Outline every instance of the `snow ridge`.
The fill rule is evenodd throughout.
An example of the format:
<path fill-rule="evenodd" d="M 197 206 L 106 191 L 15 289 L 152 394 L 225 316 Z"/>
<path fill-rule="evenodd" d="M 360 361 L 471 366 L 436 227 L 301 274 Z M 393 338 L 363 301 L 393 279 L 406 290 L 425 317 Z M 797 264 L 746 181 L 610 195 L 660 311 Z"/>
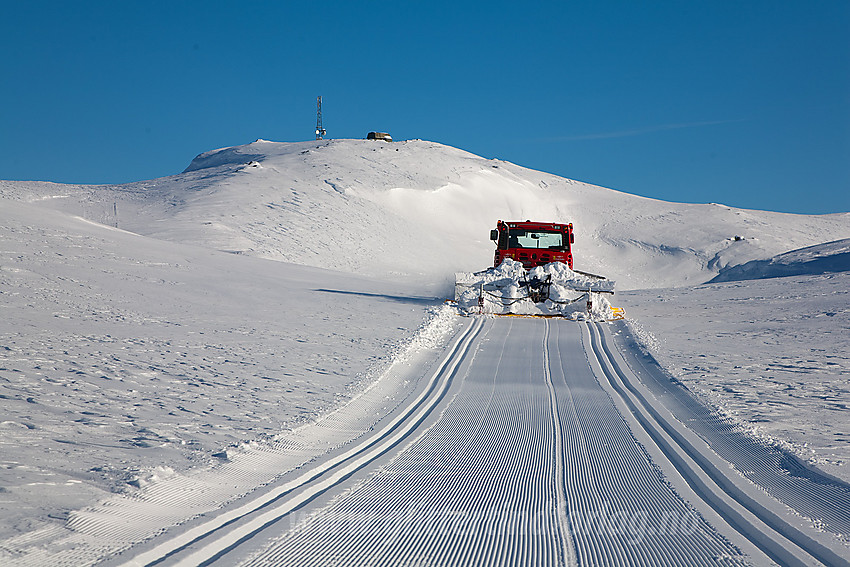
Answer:
<path fill-rule="evenodd" d="M 846 271 L 850 271 L 850 238 L 835 241 L 795 250 L 778 255 L 766 260 L 753 260 L 743 264 L 730 267 L 722 270 L 710 283 L 806 275 L 816 275 Z"/>

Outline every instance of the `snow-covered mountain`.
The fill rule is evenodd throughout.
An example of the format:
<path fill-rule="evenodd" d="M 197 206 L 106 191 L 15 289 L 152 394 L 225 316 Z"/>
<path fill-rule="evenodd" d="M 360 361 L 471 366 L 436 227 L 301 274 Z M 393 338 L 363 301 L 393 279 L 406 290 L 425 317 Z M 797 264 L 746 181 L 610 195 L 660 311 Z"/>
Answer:
<path fill-rule="evenodd" d="M 197 156 L 183 173 L 161 179 L 115 186 L 72 186 L 42 183 L 0 182 L 0 196 L 58 209 L 146 236 L 330 269 L 371 275 L 450 280 L 454 271 L 472 271 L 491 265 L 493 244 L 487 238 L 497 219 L 574 222 L 576 234 L 575 255 L 577 269 L 604 274 L 617 281 L 619 289 L 675 286 L 707 282 L 725 268 L 754 260 L 763 260 L 792 249 L 850 237 L 850 214 L 798 215 L 737 209 L 718 204 L 677 204 L 640 197 L 571 180 L 497 160 L 488 160 L 445 145 L 419 140 L 391 143 L 361 140 L 331 140 L 281 144 L 260 140 L 255 143 L 207 152 Z"/>
<path fill-rule="evenodd" d="M 69 513 L 120 491 L 135 491 L 160 479 L 221 465 L 234 453 L 261 455 L 264 444 L 352 398 L 404 352 L 426 319 L 441 320 L 435 313 L 457 271 L 474 271 L 491 265 L 493 245 L 487 237 L 499 218 L 573 222 L 576 230 L 576 268 L 615 278 L 618 290 L 645 288 L 616 296 L 665 368 L 743 427 L 782 442 L 846 480 L 850 358 L 848 354 L 847 273 L 814 275 L 823 263 L 846 270 L 846 239 L 850 238 L 850 213 L 812 216 L 657 201 L 570 180 L 426 141 L 329 140 L 294 143 L 257 142 L 200 154 L 180 175 L 123 185 L 85 186 L 37 182 L 0 181 L 0 466 L 0 564 L 23 550 L 50 544 Z M 806 276 L 702 285 L 715 277 L 780 275 L 778 266 L 805 265 Z M 258 465 L 240 480 L 248 488 L 275 473 Z"/>

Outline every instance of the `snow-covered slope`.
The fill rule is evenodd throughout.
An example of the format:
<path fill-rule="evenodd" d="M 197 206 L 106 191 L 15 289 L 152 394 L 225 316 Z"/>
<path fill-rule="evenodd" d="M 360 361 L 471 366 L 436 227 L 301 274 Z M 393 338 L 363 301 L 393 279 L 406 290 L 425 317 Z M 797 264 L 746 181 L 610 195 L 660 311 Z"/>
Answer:
<path fill-rule="evenodd" d="M 487 238 L 497 219 L 573 222 L 576 228 L 575 268 L 606 275 L 617 281 L 620 289 L 685 285 L 709 280 L 727 266 L 765 259 L 792 249 L 850 237 L 850 213 L 816 216 L 736 209 L 716 204 L 677 204 L 639 197 L 480 157 L 436 143 L 417 140 L 393 143 L 361 140 L 333 140 L 293 143 L 257 142 L 198 155 L 181 175 L 118 186 L 70 186 L 42 183 L 0 182 L 0 195 L 77 214 L 96 221 L 157 238 L 361 274 L 423 278 L 433 281 L 450 281 L 455 271 L 472 271 L 491 265 L 493 244 Z"/>
<path fill-rule="evenodd" d="M 228 453 L 257 442 L 272 441 L 276 435 L 314 418 L 352 397 L 377 375 L 426 318 L 428 310 L 442 301 L 417 296 L 403 286 L 342 273 L 231 254 L 144 237 L 29 204 L 0 200 L 0 539 L 65 517 L 68 511 L 89 505 L 116 491 L 133 491 L 152 479 L 225 462 Z M 8 559 L 0 542 L 0 565 Z"/>
<path fill-rule="evenodd" d="M 18 532 L 21 545 L 38 545 L 29 537 L 34 529 L 61 523 L 69 511 L 99 499 L 112 490 L 134 490 L 152 479 L 227 460 L 227 454 L 313 418 L 351 398 L 412 336 L 438 298 L 450 296 L 455 272 L 477 270 L 491 264 L 493 244 L 486 237 L 499 218 L 574 222 L 576 268 L 611 276 L 621 289 L 676 287 L 615 297 L 667 347 L 656 352 L 678 378 L 699 377 L 691 385 L 745 424 L 760 420 L 760 432 L 802 447 L 812 423 L 829 423 L 830 437 L 816 439 L 813 457 L 847 477 L 844 454 L 831 445 L 847 439 L 847 342 L 846 279 L 817 280 L 814 297 L 811 277 L 690 287 L 712 279 L 724 268 L 768 259 L 793 249 L 850 238 L 850 214 L 806 216 L 657 201 L 573 181 L 425 141 L 392 143 L 352 140 L 291 143 L 258 142 L 199 155 L 182 174 L 118 186 L 81 186 L 0 180 L 0 428 L 0 540 Z M 790 356 L 783 344 L 818 345 Z M 806 320 L 804 341 L 791 330 L 798 318 Z M 707 372 L 701 362 L 704 352 L 714 357 Z M 794 297 L 814 301 L 797 311 Z M 781 398 L 796 391 L 807 403 Z M 757 356 L 765 368 L 748 362 Z M 745 319 L 735 312 L 746 305 Z"/>

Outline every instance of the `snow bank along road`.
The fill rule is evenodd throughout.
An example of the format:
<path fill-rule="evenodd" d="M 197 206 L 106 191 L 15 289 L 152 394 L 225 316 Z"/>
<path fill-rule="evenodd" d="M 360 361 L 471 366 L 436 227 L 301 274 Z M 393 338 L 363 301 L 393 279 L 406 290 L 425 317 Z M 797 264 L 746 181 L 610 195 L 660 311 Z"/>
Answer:
<path fill-rule="evenodd" d="M 627 344 L 612 337 L 621 327 L 553 319 L 469 318 L 462 327 L 419 394 L 367 437 L 302 471 L 299 476 L 253 500 L 201 518 L 173 534 L 168 532 L 115 558 L 115 565 L 456 565 L 517 564 L 650 565 L 811 564 L 848 565 L 845 548 L 828 529 L 818 531 L 729 466 L 698 436 L 675 419 L 636 375 L 652 371 L 647 365 L 635 370 L 636 355 L 622 352 Z M 813 509 L 829 510 L 832 525 L 844 525 L 850 513 L 850 492 L 833 482 L 828 497 L 810 504 Z"/>

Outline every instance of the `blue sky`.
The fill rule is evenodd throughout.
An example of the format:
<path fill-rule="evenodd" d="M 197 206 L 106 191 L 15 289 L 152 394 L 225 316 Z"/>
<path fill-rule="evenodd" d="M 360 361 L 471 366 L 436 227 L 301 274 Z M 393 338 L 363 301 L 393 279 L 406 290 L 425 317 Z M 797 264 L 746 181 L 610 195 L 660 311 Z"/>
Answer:
<path fill-rule="evenodd" d="M 428 139 L 575 179 L 659 199 L 688 202 L 718 202 L 741 207 L 805 213 L 850 212 L 850 1 L 816 1 L 521 2 L 363 1 L 277 2 L 38 2 L 5 5 L 0 28 L 2 87 L 0 91 L 0 178 L 82 183 L 121 183 L 180 173 L 197 153 L 256 140 L 299 141 L 314 138 L 316 95 L 322 95 L 327 138 L 362 138 L 370 130 L 388 131 L 397 139 Z"/>

